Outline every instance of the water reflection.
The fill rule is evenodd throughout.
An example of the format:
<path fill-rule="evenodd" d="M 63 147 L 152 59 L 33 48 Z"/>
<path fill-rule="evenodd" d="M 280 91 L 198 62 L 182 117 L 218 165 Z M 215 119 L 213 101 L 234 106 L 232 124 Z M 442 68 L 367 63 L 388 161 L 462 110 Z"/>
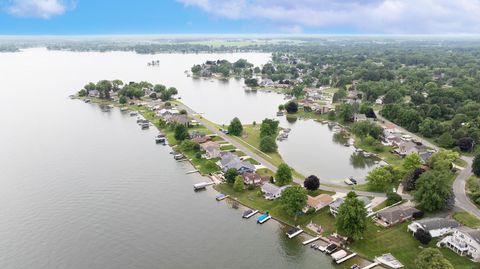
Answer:
<path fill-rule="evenodd" d="M 359 153 L 354 152 L 350 157 L 350 162 L 353 167 L 359 169 L 363 169 L 371 167 L 376 165 L 377 159 L 375 158 L 367 158 L 361 154 Z"/>

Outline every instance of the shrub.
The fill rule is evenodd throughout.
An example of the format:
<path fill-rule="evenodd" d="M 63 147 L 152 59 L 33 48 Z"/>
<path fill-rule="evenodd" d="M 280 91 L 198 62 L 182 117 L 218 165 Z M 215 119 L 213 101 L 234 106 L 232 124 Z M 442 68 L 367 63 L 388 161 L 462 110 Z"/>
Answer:
<path fill-rule="evenodd" d="M 414 235 L 416 239 L 420 241 L 422 244 L 427 245 L 432 239 L 432 237 L 429 232 L 424 231 L 426 230 L 421 229 L 417 229 L 417 230 Z"/>

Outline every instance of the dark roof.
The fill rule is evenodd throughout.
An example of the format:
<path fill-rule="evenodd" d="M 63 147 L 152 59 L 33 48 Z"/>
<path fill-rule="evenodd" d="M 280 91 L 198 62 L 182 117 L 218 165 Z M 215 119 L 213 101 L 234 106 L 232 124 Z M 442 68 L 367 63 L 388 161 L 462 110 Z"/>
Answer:
<path fill-rule="evenodd" d="M 460 226 L 460 224 L 456 221 L 452 219 L 436 218 L 429 218 L 431 219 L 426 219 L 415 221 L 419 224 L 420 224 L 425 231 L 429 231 L 434 230 L 446 228 L 456 228 Z"/>
<path fill-rule="evenodd" d="M 413 207 L 408 206 L 404 206 L 398 205 L 400 206 L 395 206 L 384 210 L 376 214 L 380 217 L 385 220 L 389 223 L 395 223 L 402 220 L 412 217 L 412 216 L 415 212 L 419 212 L 419 210 Z"/>

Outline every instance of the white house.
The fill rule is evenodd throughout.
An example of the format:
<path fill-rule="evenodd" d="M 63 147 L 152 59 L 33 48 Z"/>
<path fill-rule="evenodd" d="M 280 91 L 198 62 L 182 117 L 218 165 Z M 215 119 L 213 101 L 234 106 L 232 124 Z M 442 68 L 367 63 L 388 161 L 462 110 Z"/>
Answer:
<path fill-rule="evenodd" d="M 329 205 L 331 214 L 334 216 L 336 216 L 341 205 L 346 200 L 343 198 L 339 198 L 337 199 Z M 369 214 L 370 213 L 372 212 L 371 206 L 372 208 L 372 203 L 371 201 L 368 197 L 364 196 L 358 196 L 357 199 L 361 201 L 365 204 L 365 208 Z"/>
<path fill-rule="evenodd" d="M 468 256 L 477 262 L 480 261 L 480 230 L 462 226 L 454 229 L 454 232 L 437 243 L 437 247 L 448 247 L 459 255 L 462 256 Z"/>
<path fill-rule="evenodd" d="M 436 218 L 431 218 L 429 219 L 417 220 L 408 225 L 408 230 L 414 233 L 419 229 L 422 229 L 430 234 L 434 238 L 443 236 L 452 233 L 454 229 L 459 227 L 460 225 L 458 222 L 452 219 Z"/>
<path fill-rule="evenodd" d="M 265 199 L 269 200 L 273 200 L 279 198 L 284 190 L 290 186 L 287 186 L 289 185 L 280 187 L 271 183 L 267 182 L 262 185 L 261 190 L 264 194 Z"/>

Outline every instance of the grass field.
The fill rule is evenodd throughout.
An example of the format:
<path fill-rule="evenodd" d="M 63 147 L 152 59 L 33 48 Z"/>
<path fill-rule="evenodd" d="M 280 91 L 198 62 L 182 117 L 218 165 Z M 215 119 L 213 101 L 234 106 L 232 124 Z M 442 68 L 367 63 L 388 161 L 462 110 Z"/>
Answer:
<path fill-rule="evenodd" d="M 474 228 L 480 228 L 480 219 L 477 218 L 468 212 L 462 211 L 463 212 L 458 212 L 454 213 L 453 218 L 462 224 L 469 227 Z"/>

